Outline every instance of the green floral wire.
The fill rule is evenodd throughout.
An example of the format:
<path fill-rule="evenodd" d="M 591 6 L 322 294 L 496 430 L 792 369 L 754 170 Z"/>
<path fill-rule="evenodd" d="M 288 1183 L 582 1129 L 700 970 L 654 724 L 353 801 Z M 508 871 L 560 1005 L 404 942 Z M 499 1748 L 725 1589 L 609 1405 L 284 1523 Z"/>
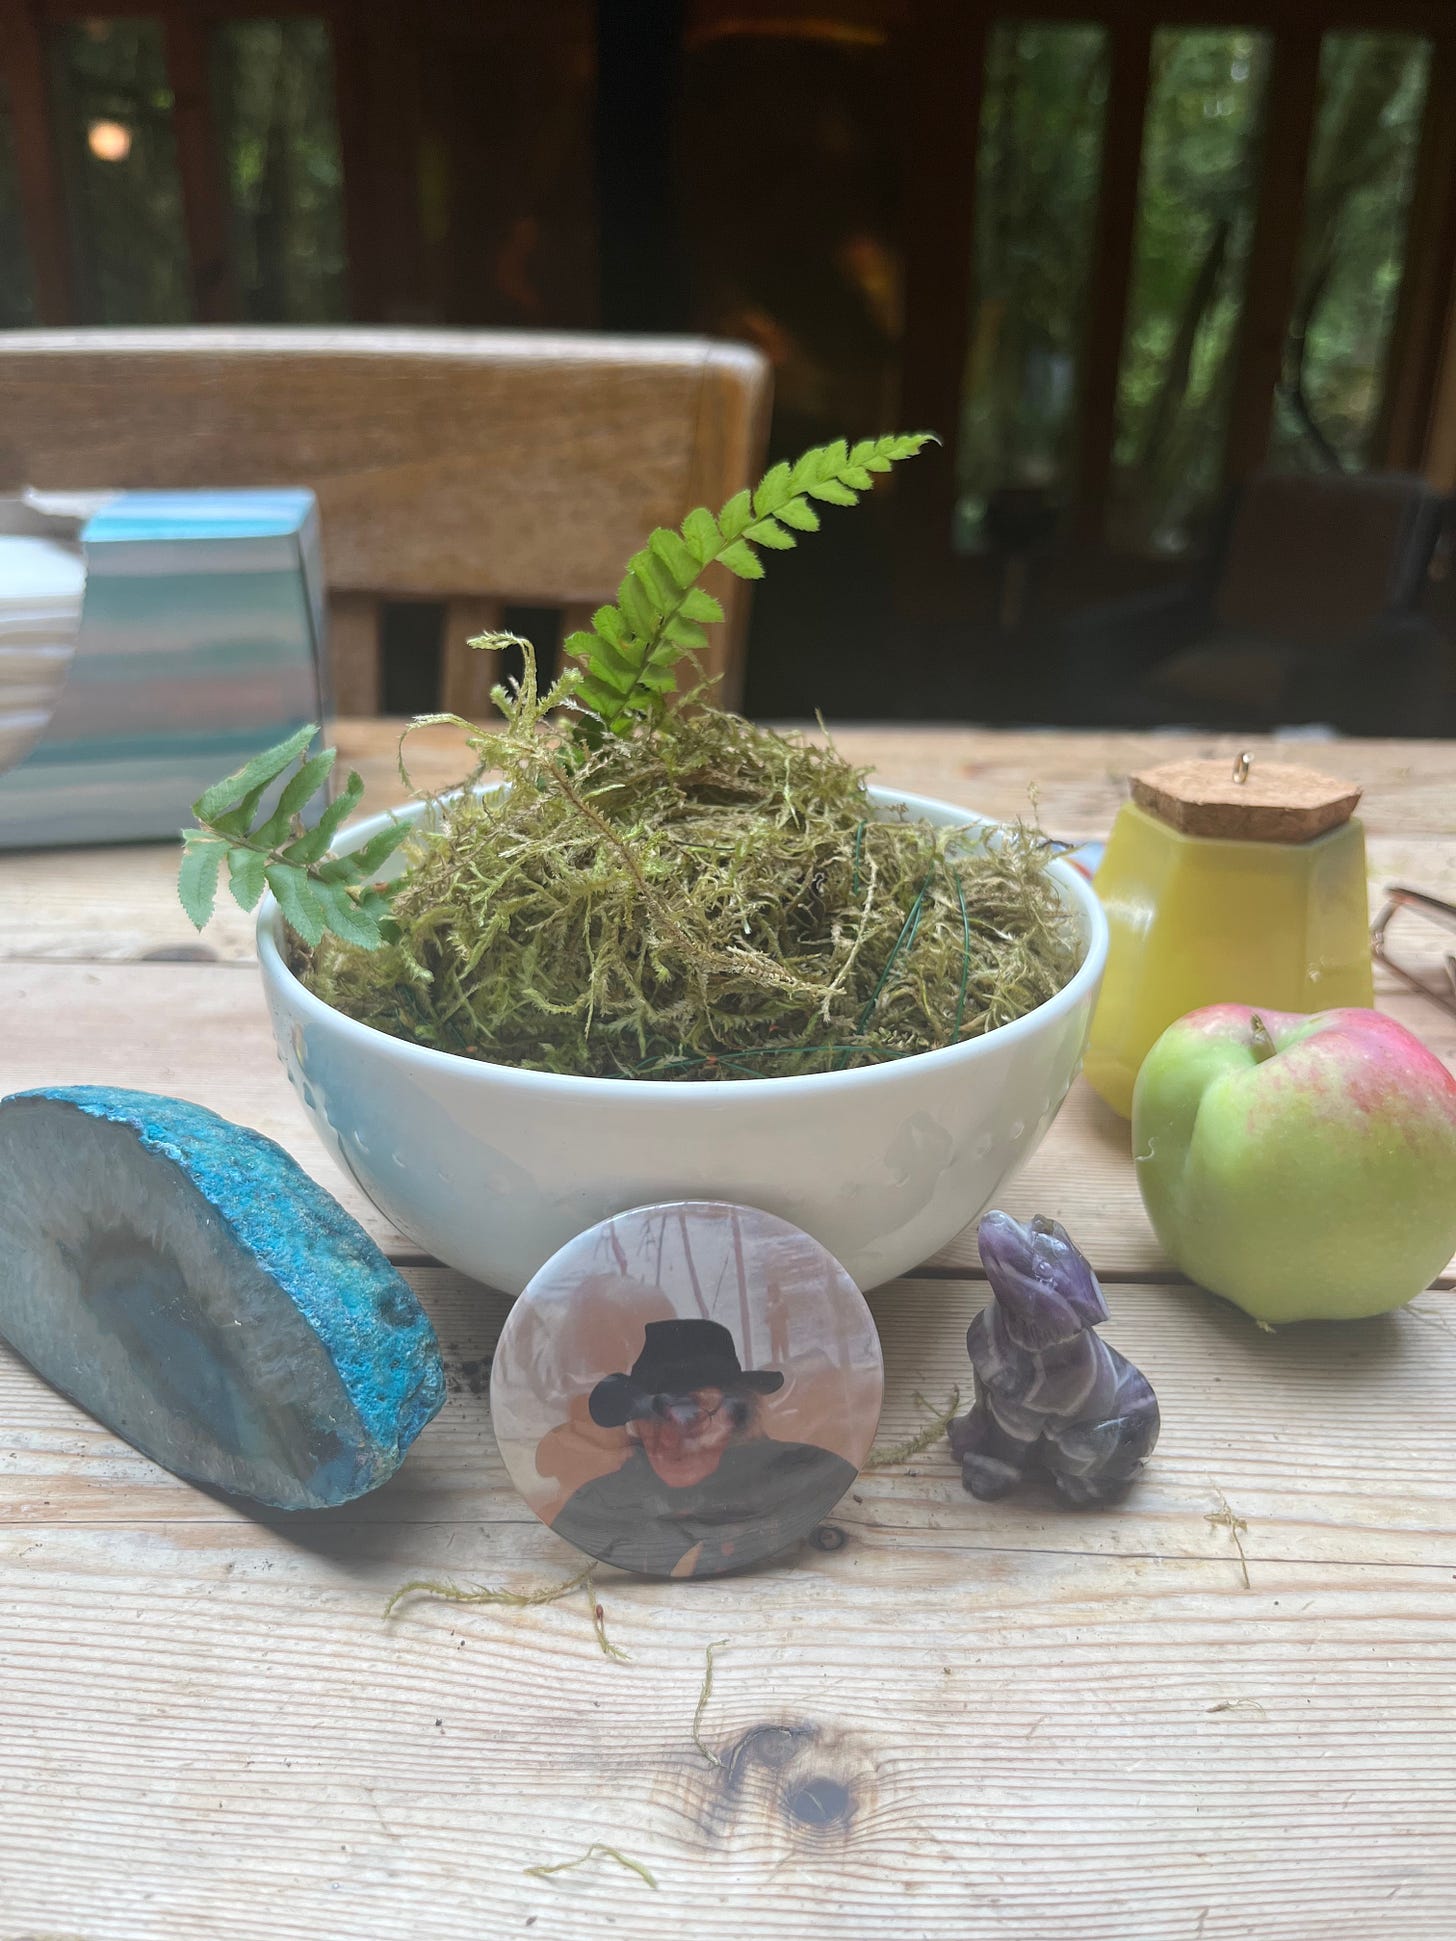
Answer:
<path fill-rule="evenodd" d="M 971 926 L 963 885 L 959 872 L 949 868 L 946 864 L 957 892 L 962 920 L 964 945 L 963 962 L 955 1024 L 950 1043 L 960 1042 L 968 991 L 971 968 Z"/>
<path fill-rule="evenodd" d="M 841 1060 L 855 1055 L 873 1053 L 877 1063 L 912 1054 L 886 1047 L 797 1043 L 735 1048 L 721 1052 L 690 1055 L 667 1061 L 645 1060 L 635 1068 L 640 1075 L 654 1068 L 661 1072 L 676 1072 L 713 1065 L 744 1071 L 741 1060 L 754 1057 L 837 1052 Z M 960 1043 L 968 994 L 971 969 L 971 921 L 960 874 L 942 859 L 957 895 L 963 934 L 963 956 L 955 1023 L 948 1044 Z M 874 991 L 856 1026 L 862 1032 L 901 949 L 908 949 L 914 938 L 932 877 L 928 876 L 919 892 Z M 866 824 L 861 821 L 855 855 Z"/>
<path fill-rule="evenodd" d="M 898 937 L 891 949 L 874 988 L 862 1010 L 855 1027 L 857 1034 L 863 1034 L 876 1008 L 898 958 L 912 945 L 918 929 L 925 902 L 934 874 L 933 869 L 926 877 L 907 915 Z M 843 1058 L 836 1060 L 835 1069 L 843 1069 Z"/>

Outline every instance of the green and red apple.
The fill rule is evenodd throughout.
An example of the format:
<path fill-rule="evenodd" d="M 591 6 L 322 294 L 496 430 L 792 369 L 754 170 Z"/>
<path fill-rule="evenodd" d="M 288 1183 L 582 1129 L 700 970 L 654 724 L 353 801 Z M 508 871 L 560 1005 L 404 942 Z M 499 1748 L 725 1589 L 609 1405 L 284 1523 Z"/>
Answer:
<path fill-rule="evenodd" d="M 1397 1308 L 1425 1289 L 1456 1251 L 1456 1080 L 1436 1056 L 1394 1019 L 1372 1010 L 1346 1009 L 1299 1016 L 1224 1003 L 1194 1011 L 1168 1028 L 1148 1053 L 1136 1081 L 1132 1120 L 1136 1172 L 1147 1211 L 1160 1241 L 1183 1273 L 1267 1324 L 1364 1317 Z"/>

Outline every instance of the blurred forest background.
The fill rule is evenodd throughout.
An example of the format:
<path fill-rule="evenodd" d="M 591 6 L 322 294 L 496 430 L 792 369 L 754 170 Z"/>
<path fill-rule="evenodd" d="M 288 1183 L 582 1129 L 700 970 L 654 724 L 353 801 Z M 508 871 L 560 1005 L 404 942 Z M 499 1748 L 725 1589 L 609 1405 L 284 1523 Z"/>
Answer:
<path fill-rule="evenodd" d="M 1239 30 L 1161 30 L 1153 37 L 1128 325 L 1118 377 L 1112 532 L 1128 549 L 1187 550 L 1221 483 L 1221 458 L 1258 187 L 1269 60 L 1268 37 Z M 1091 247 L 1107 89 L 1107 33 L 1095 26 L 1004 26 L 993 35 L 981 132 L 982 157 L 975 233 L 978 300 L 960 442 L 962 543 L 973 544 L 989 496 L 1005 483 L 1055 487 L 1070 475 L 1078 349 L 1093 264 Z M 1269 459 L 1299 470 L 1357 470 L 1376 459 L 1384 366 L 1404 264 L 1404 227 L 1429 76 L 1429 44 L 1412 36 L 1345 32 L 1325 36 L 1294 296 Z"/>
<path fill-rule="evenodd" d="M 800 714 L 825 701 L 839 713 L 1026 712 L 1039 629 L 1088 598 L 1150 583 L 1199 555 L 1240 453 L 1314 473 L 1418 463 L 1430 396 L 1397 395 L 1416 268 L 1442 301 L 1452 218 L 1417 178 L 1441 167 L 1433 86 L 1453 65 L 1434 5 L 1330 6 L 1249 6 L 1264 26 L 1168 22 L 1179 7 L 1108 8 L 1115 19 L 1053 18 L 1010 6 L 972 32 L 962 9 L 884 0 L 808 7 L 687 0 L 535 0 L 457 9 L 426 0 L 407 19 L 369 1 L 268 8 L 215 6 L 89 11 L 55 0 L 3 0 L 0 24 L 27 36 L 33 63 L 0 52 L 0 322 L 379 321 L 707 331 L 758 343 L 776 366 L 775 454 L 900 423 L 928 402 L 946 446 L 939 473 L 775 567 L 757 598 L 747 701 L 757 713 Z M 1278 36 L 1295 19 L 1317 66 L 1292 225 L 1281 241 L 1265 166 L 1280 127 Z M 43 120 L 61 186 L 65 233 L 38 251 L 24 163 Z M 1271 396 L 1257 398 L 1247 316 L 1270 274 L 1284 277 Z M 1114 79 L 1129 14 L 1141 14 L 1146 51 L 1140 95 Z M 179 113 L 179 69 L 206 93 L 206 155 L 198 161 L 198 117 Z M 1131 184 L 1124 235 L 1115 234 L 1118 172 Z M 1112 302 L 1102 286 L 1120 249 L 1127 272 Z"/>

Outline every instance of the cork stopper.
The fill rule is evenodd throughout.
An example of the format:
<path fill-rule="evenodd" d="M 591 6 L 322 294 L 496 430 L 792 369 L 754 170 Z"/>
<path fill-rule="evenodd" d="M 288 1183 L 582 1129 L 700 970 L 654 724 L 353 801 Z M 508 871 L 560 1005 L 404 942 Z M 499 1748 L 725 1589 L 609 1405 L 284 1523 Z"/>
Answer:
<path fill-rule="evenodd" d="M 1360 799 L 1361 787 L 1302 767 L 1266 762 L 1243 753 L 1231 763 L 1224 759 L 1174 761 L 1130 777 L 1133 802 L 1181 833 L 1226 839 L 1300 844 L 1347 822 Z"/>

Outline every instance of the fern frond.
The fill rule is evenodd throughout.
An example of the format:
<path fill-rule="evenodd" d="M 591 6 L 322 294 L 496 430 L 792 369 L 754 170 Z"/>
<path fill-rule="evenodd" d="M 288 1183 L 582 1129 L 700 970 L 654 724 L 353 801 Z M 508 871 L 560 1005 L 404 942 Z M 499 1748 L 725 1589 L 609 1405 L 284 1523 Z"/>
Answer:
<path fill-rule="evenodd" d="M 931 433 L 887 435 L 848 446 L 844 440 L 805 453 L 795 464 L 777 463 L 753 490 L 736 493 L 715 516 L 706 506 L 689 511 L 678 530 L 658 528 L 628 564 L 615 604 L 598 608 L 588 629 L 573 632 L 563 643 L 563 655 L 580 662 L 583 671 L 574 696 L 585 712 L 577 733 L 588 742 L 629 731 L 638 720 L 659 717 L 676 685 L 675 664 L 707 646 L 704 627 L 722 621 L 722 605 L 696 583 L 715 562 L 745 580 L 764 576 L 760 550 L 787 551 L 821 523 L 814 503 L 853 506 L 879 475 L 934 441 Z"/>
<path fill-rule="evenodd" d="M 271 888 L 290 927 L 311 947 L 326 930 L 368 951 L 379 947 L 389 899 L 376 876 L 408 833 L 404 824 L 390 824 L 360 848 L 336 858 L 328 847 L 363 795 L 365 785 L 355 772 L 308 829 L 300 812 L 327 787 L 338 751 L 305 752 L 320 730 L 312 723 L 206 791 L 192 806 L 199 827 L 184 832 L 178 894 L 188 917 L 200 931 L 213 914 L 222 866 L 226 864 L 230 889 L 238 906 L 250 912 Z M 275 808 L 259 819 L 260 804 L 271 787 L 282 784 Z M 296 760 L 301 764 L 285 783 L 282 779 Z"/>

